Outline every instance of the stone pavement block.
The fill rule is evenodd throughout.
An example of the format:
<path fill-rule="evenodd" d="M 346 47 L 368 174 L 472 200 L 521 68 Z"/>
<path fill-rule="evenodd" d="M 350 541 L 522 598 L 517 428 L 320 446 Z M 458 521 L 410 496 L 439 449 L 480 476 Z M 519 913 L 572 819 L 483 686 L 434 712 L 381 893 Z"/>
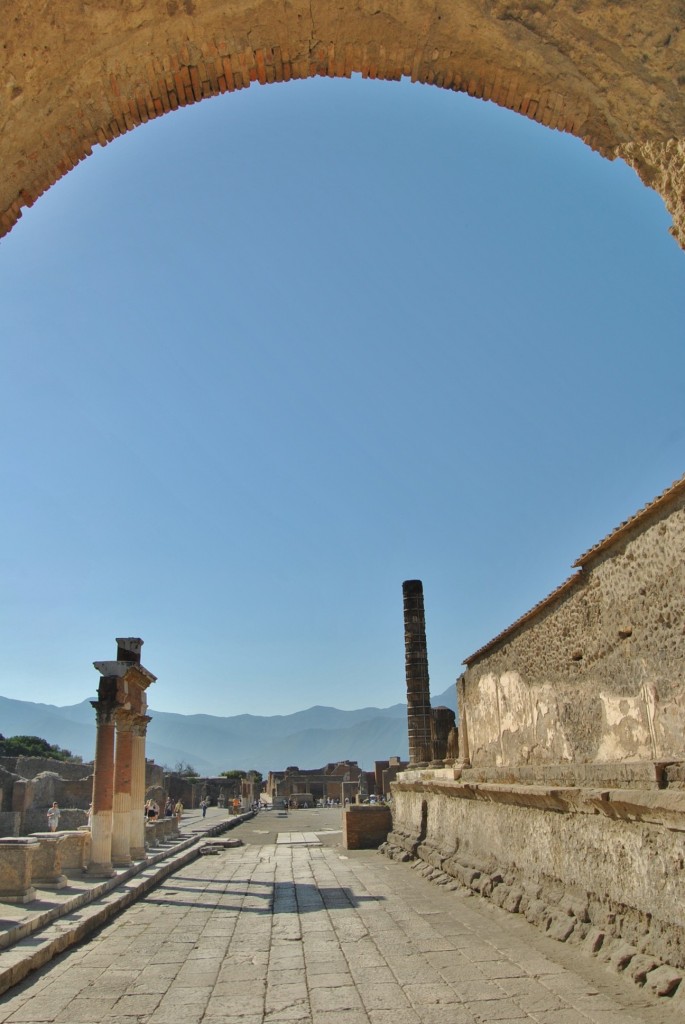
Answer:
<path fill-rule="evenodd" d="M 342 986 L 334 988 L 328 988 L 314 989 L 310 991 L 310 1004 L 313 1012 L 336 1011 L 350 1011 L 362 1009 L 361 999 L 355 987 Z"/>
<path fill-rule="evenodd" d="M 344 973 L 350 969 L 344 956 L 339 951 L 336 957 L 323 960 L 311 960 L 308 956 L 306 962 L 306 967 L 307 977 L 310 978 L 320 974 Z"/>
<path fill-rule="evenodd" d="M 145 1016 L 146 1024 L 200 1024 L 205 1014 L 204 1008 L 179 1004 L 165 997 L 157 1008 L 150 1014 Z"/>
<path fill-rule="evenodd" d="M 361 986 L 369 984 L 385 984 L 396 985 L 397 981 L 394 975 L 388 966 L 368 968 L 356 965 L 352 971 L 352 976 L 356 985 Z"/>
<path fill-rule="evenodd" d="M 443 983 L 435 984 L 410 983 L 402 986 L 403 992 L 414 1006 L 424 1006 L 432 1004 L 450 1004 L 462 1001 L 451 987 Z"/>
<path fill-rule="evenodd" d="M 417 956 L 399 958 L 388 956 L 387 964 L 400 984 L 408 983 L 442 984 L 442 978 L 439 972 L 430 967 L 427 963 Z"/>
<path fill-rule="evenodd" d="M 272 1013 L 286 1009 L 292 1006 L 301 1006 L 308 1005 L 308 994 L 306 985 L 301 983 L 287 985 L 275 987 L 268 986 L 264 1005 L 267 1012 Z M 240 992 L 236 998 L 240 1000 Z"/>
<path fill-rule="evenodd" d="M 526 974 L 532 977 L 547 977 L 553 975 L 564 973 L 565 969 L 558 964 L 540 955 L 532 956 L 526 956 L 523 949 L 516 961 Z"/>
<path fill-rule="evenodd" d="M 413 1008 L 400 1009 L 396 1008 L 390 1009 L 374 1009 L 367 1009 L 367 1011 L 371 1024 L 421 1024 L 421 1019 Z"/>
<path fill-rule="evenodd" d="M 558 996 L 536 980 L 528 977 L 520 978 L 504 978 L 498 980 L 499 987 L 508 995 L 514 998 L 517 1003 L 525 1012 L 533 1014 L 540 1011 L 560 1009 L 563 1005 Z"/>
<path fill-rule="evenodd" d="M 502 959 L 502 953 L 495 945 L 488 943 L 475 943 L 470 944 L 463 950 L 466 957 L 473 962 L 490 961 L 497 961 Z"/>
<path fill-rule="evenodd" d="M 477 1020 L 467 1008 L 460 1004 L 447 1006 L 438 1006 L 422 1007 L 419 1012 L 421 1024 L 480 1024 Z"/>
<path fill-rule="evenodd" d="M 454 986 L 454 990 L 457 994 L 460 1001 L 465 1002 L 490 1001 L 502 998 L 506 995 L 496 982 L 484 980 L 471 980 L 473 981 L 464 982 Z"/>
<path fill-rule="evenodd" d="M 312 1018 L 311 1011 L 309 1005 L 294 1006 L 280 1011 L 273 1011 L 273 1013 L 266 1013 L 263 1018 L 264 1024 L 285 1024 L 285 1022 L 311 1022 Z"/>
<path fill-rule="evenodd" d="M 219 967 L 212 971 L 200 970 L 195 971 L 191 968 L 181 970 L 174 980 L 174 986 L 179 989 L 186 988 L 196 989 L 201 988 L 207 988 L 211 990 L 215 983 L 219 972 Z"/>
<path fill-rule="evenodd" d="M 525 971 L 517 964 L 505 959 L 490 961 L 478 961 L 478 967 L 483 976 L 491 980 L 495 980 L 507 978 L 528 977 Z"/>
<path fill-rule="evenodd" d="M 105 1016 L 114 1007 L 118 1000 L 117 996 L 99 997 L 94 990 L 90 996 L 73 998 L 54 1020 L 59 1023 L 70 1024 L 70 1022 L 88 1024 Z"/>
<path fill-rule="evenodd" d="M 120 997 L 114 1007 L 118 1015 L 136 1015 L 151 1014 L 162 1004 L 164 997 L 157 993 L 152 994 L 125 994 Z"/>
<path fill-rule="evenodd" d="M 411 1005 L 407 996 L 397 984 L 378 984 L 372 983 L 358 986 L 358 992 L 367 1011 L 374 1009 L 409 1009 Z"/>
<path fill-rule="evenodd" d="M 232 1015 L 230 1010 L 224 1011 L 218 1016 L 210 1016 L 206 1014 L 202 1019 L 203 1024 L 264 1024 L 265 1019 L 262 1014 L 236 1017 Z"/>
<path fill-rule="evenodd" d="M 353 986 L 355 983 L 351 974 L 343 972 L 319 973 L 310 974 L 307 970 L 307 984 L 310 990 L 318 988 L 334 988 L 342 986 Z"/>
<path fill-rule="evenodd" d="M 365 1011 L 357 1010 L 339 1010 L 335 1011 L 314 1011 L 312 1017 L 313 1024 L 370 1024 L 370 1020 Z"/>
<path fill-rule="evenodd" d="M 525 1021 L 531 1024 L 533 1018 L 511 999 L 507 998 L 502 999 L 465 1003 L 465 1009 L 471 1013 L 476 1021 L 491 1022 Z"/>
<path fill-rule="evenodd" d="M 581 1012 L 572 1008 L 563 1008 L 558 1010 L 542 1011 L 535 1014 L 535 1020 L 541 1024 L 588 1024 L 589 1017 Z"/>
<path fill-rule="evenodd" d="M 169 994 L 168 998 L 172 998 L 180 1005 L 189 1006 L 202 1005 L 206 1005 L 213 992 L 211 987 L 204 986 L 196 989 L 185 987 L 173 987 L 168 990 Z M 160 998 L 158 993 L 156 998 Z"/>

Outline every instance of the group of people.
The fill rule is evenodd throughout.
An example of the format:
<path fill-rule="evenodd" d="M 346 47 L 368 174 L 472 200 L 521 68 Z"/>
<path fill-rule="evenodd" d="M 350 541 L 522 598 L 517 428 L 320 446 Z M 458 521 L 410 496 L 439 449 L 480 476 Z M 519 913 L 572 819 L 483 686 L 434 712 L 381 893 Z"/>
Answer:
<path fill-rule="evenodd" d="M 169 818 L 175 816 L 180 821 L 183 814 L 184 806 L 180 799 L 174 804 L 171 798 L 167 798 L 164 809 L 164 817 Z M 153 822 L 159 819 L 160 815 L 160 808 L 158 803 L 153 799 L 148 799 L 145 804 L 144 811 L 145 818 L 149 822 Z"/>
<path fill-rule="evenodd" d="M 175 816 L 180 823 L 184 809 L 184 805 L 180 799 L 174 804 L 171 798 L 167 798 L 164 809 L 164 817 L 168 818 Z M 57 801 L 53 801 L 47 812 L 48 828 L 52 833 L 58 830 L 61 812 Z M 144 814 L 146 821 L 151 822 L 158 820 L 160 813 L 160 806 L 153 798 L 145 801 Z M 205 795 L 199 803 L 204 818 L 211 801 Z M 92 801 L 88 809 L 87 825 L 91 828 L 92 816 Z M 233 801 L 239 806 L 240 801 Z"/>

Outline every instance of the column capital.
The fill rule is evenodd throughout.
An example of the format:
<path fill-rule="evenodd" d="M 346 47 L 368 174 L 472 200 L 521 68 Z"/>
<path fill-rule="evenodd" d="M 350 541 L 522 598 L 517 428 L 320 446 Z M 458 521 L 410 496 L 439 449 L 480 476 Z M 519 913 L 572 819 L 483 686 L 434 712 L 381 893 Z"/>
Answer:
<path fill-rule="evenodd" d="M 98 699 L 100 700 L 90 702 L 92 707 L 95 709 L 97 727 L 110 724 L 114 721 L 117 707 L 116 701 Z"/>
<path fill-rule="evenodd" d="M 128 708 L 118 706 L 115 711 L 115 724 L 118 733 L 134 733 L 137 722 L 138 715 L 133 711 Z"/>
<path fill-rule="evenodd" d="M 142 737 L 146 737 L 147 727 L 151 720 L 151 716 L 136 714 L 138 713 L 132 713 L 133 722 L 132 723 L 131 730 L 135 736 Z"/>

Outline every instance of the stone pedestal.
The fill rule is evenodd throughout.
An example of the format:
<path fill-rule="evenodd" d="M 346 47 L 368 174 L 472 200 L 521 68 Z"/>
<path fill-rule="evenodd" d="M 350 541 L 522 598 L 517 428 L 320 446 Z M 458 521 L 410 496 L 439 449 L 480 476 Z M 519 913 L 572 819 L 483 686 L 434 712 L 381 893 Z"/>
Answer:
<path fill-rule="evenodd" d="M 389 808 L 384 805 L 361 805 L 353 804 L 343 810 L 342 817 L 343 835 L 342 839 L 343 847 L 347 849 L 376 849 L 385 842 L 392 827 L 392 816 Z"/>
<path fill-rule="evenodd" d="M 31 834 L 38 840 L 38 848 L 34 854 L 32 868 L 32 883 L 39 888 L 60 889 L 67 885 L 68 881 L 62 870 L 61 848 L 64 844 L 65 836 L 59 833 L 47 832 Z"/>
<path fill-rule="evenodd" d="M 37 839 L 31 837 L 17 838 L 0 838 L 0 901 L 10 903 L 22 904 L 30 902 L 36 898 L 36 891 L 32 884 L 33 858 L 38 850 L 39 844 Z"/>
<path fill-rule="evenodd" d="M 88 826 L 83 826 L 75 831 L 67 831 L 58 833 L 64 840 L 60 848 L 60 853 L 63 872 L 78 873 L 83 871 L 90 858 L 91 835 Z"/>

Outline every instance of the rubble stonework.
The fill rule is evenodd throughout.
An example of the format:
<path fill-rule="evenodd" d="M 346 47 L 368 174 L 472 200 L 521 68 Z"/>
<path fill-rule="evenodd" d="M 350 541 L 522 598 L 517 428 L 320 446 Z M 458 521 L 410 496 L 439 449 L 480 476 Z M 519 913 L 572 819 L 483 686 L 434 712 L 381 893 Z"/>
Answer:
<path fill-rule="evenodd" d="M 249 86 L 318 76 L 349 77 L 356 72 L 373 79 L 398 80 L 403 77 L 488 100 L 557 130 L 571 133 L 608 158 L 623 157 L 663 199 L 674 220 L 674 235 L 685 244 L 685 103 L 680 0 L 586 0 L 581 4 L 531 4 L 524 0 L 484 4 L 475 0 L 432 8 L 413 0 L 378 0 L 372 5 L 319 0 L 314 16 L 309 0 L 293 0 L 285 6 L 259 0 L 247 5 L 147 0 L 143 13 L 108 0 L 86 6 L 79 0 L 60 0 L 58 18 L 29 0 L 15 0 L 6 30 L 2 64 L 5 100 L 0 111 L 0 232 L 9 232 L 24 208 L 93 151 L 135 127 L 186 104 Z"/>
<path fill-rule="evenodd" d="M 552 938 L 577 943 L 642 983 L 662 969 L 677 985 L 685 966 L 685 626 L 685 476 L 577 560 L 578 574 L 466 661 L 467 669 L 458 682 L 460 758 L 451 780 L 431 770 L 403 772 L 393 786 L 393 826 L 382 852 L 400 859 L 426 863 L 426 873 L 445 883 L 458 884 L 543 928 Z"/>

